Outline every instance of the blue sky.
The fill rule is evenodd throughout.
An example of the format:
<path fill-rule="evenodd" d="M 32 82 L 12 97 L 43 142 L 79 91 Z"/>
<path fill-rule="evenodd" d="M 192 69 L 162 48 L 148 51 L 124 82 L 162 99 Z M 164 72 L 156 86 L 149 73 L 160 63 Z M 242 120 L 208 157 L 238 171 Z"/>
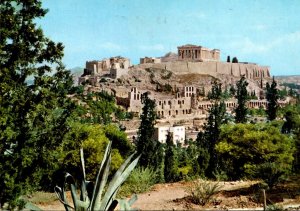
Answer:
<path fill-rule="evenodd" d="M 137 64 L 140 57 L 149 56 L 161 56 L 171 51 L 177 53 L 177 46 L 188 44 L 201 45 L 212 49 L 216 48 L 221 50 L 221 59 L 225 62 L 228 55 L 232 57 L 236 56 L 240 61 L 253 62 L 271 67 L 271 75 L 287 75 L 300 74 L 300 0 L 294 0 L 169 0 L 43 0 L 43 7 L 50 9 L 44 18 L 38 21 L 47 36 L 56 41 L 62 42 L 65 46 L 65 55 L 63 61 L 68 68 L 78 67 L 84 67 L 87 60 L 99 60 L 113 56 L 124 56 L 130 58 L 133 63 Z"/>

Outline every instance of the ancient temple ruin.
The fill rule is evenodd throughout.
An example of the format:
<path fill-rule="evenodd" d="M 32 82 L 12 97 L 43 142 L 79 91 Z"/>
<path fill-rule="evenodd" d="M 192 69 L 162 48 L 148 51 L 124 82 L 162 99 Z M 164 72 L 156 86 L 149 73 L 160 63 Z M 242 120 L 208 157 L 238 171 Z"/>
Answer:
<path fill-rule="evenodd" d="M 185 45 L 177 47 L 178 49 L 178 60 L 191 61 L 220 61 L 220 50 L 216 49 L 211 50 L 207 48 L 200 46 L 188 44 L 186 45 Z"/>

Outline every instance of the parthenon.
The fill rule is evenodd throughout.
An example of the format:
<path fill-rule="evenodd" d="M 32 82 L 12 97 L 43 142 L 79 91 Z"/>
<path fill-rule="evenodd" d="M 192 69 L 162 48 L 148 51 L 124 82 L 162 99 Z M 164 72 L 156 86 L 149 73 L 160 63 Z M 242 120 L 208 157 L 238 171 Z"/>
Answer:
<path fill-rule="evenodd" d="M 197 61 L 220 61 L 220 50 L 216 49 L 211 50 L 207 48 L 200 46 L 188 44 L 186 45 L 185 45 L 177 47 L 178 49 L 178 60 Z"/>

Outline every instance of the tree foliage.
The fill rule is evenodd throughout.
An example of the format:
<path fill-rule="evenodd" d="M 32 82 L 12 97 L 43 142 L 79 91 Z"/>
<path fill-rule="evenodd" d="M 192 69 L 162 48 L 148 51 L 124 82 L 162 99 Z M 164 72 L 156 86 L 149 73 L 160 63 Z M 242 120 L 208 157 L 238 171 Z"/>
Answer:
<path fill-rule="evenodd" d="M 247 109 L 246 104 L 248 100 L 248 96 L 247 89 L 248 83 L 246 80 L 245 76 L 243 75 L 236 85 L 237 89 L 236 92 L 237 106 L 235 110 L 236 115 L 235 118 L 236 122 L 239 123 L 245 123 L 247 120 L 246 116 L 247 114 Z"/>
<path fill-rule="evenodd" d="M 110 94 L 104 91 L 100 91 L 102 92 L 91 92 L 85 95 L 84 94 L 80 94 L 76 96 L 81 103 L 77 105 L 76 110 L 74 116 L 77 120 L 82 122 L 84 123 L 103 124 L 107 124 L 111 123 L 112 117 L 113 112 L 118 112 L 117 108 L 115 104 L 115 98 Z"/>
<path fill-rule="evenodd" d="M 222 96 L 222 84 L 217 82 L 215 79 L 212 83 L 212 87 L 210 92 L 208 94 L 208 99 L 213 100 L 220 100 Z"/>
<path fill-rule="evenodd" d="M 73 106 L 69 99 L 66 95 L 72 87 L 72 79 L 69 72 L 65 70 L 61 62 L 63 54 L 63 45 L 60 43 L 55 43 L 43 35 L 42 29 L 37 27 L 34 21 L 39 18 L 43 17 L 47 11 L 41 8 L 41 2 L 37 0 L 33 1 L 18 0 L 14 1 L 4 0 L 0 4 L 0 100 L 0 190 L 0 207 L 8 202 L 10 208 L 17 206 L 20 201 L 18 197 L 29 189 L 40 185 L 41 179 L 55 168 L 54 165 L 57 155 L 51 152 L 56 150 L 68 129 L 66 121 L 69 116 Z M 34 79 L 32 84 L 27 84 L 27 79 Z"/>
<path fill-rule="evenodd" d="M 68 172 L 74 175 L 80 175 L 80 157 L 78 149 L 83 148 L 85 153 L 86 161 L 86 167 L 87 177 L 90 179 L 95 178 L 98 168 L 99 163 L 102 159 L 105 151 L 105 149 L 110 140 L 112 141 L 112 172 L 118 169 L 124 160 L 123 158 L 130 154 L 131 150 L 130 146 L 125 133 L 118 130 L 116 126 L 110 125 L 103 126 L 97 125 L 84 124 L 77 122 L 72 122 L 70 131 L 65 135 L 62 146 L 60 150 L 60 172 Z"/>
<path fill-rule="evenodd" d="M 299 103 L 298 105 L 290 106 L 289 105 L 286 111 L 285 110 L 284 118 L 285 120 L 282 126 L 281 131 L 282 133 L 287 134 L 293 137 L 294 138 L 296 147 L 296 151 L 294 155 L 295 160 L 294 161 L 294 170 L 299 171 L 300 169 L 300 108 Z"/>
<path fill-rule="evenodd" d="M 233 57 L 232 59 L 232 63 L 238 63 L 238 61 L 237 57 Z"/>
<path fill-rule="evenodd" d="M 272 121 L 272 120 L 276 119 L 277 112 L 278 106 L 278 102 L 279 96 L 277 86 L 276 80 L 275 82 L 274 77 L 271 86 L 267 81 L 266 88 L 266 98 L 268 102 L 267 107 L 266 114 L 267 112 L 268 118 L 268 119 Z"/>
<path fill-rule="evenodd" d="M 228 54 L 227 59 L 227 63 L 230 63 L 231 62 L 230 57 Z"/>
<path fill-rule="evenodd" d="M 166 182 L 175 182 L 178 178 L 178 159 L 176 153 L 175 147 L 173 141 L 172 135 L 170 132 L 167 134 L 166 145 L 165 153 L 164 168 L 164 177 Z"/>
<path fill-rule="evenodd" d="M 198 162 L 201 168 L 207 167 L 206 172 L 206 176 L 213 177 L 214 173 L 218 170 L 218 161 L 217 154 L 215 150 L 215 146 L 218 142 L 220 133 L 220 126 L 224 123 L 225 119 L 226 109 L 225 104 L 223 100 L 220 101 L 222 93 L 221 84 L 214 83 L 212 87 L 212 96 L 215 101 L 212 107 L 210 108 L 208 118 L 207 116 L 207 121 L 204 125 L 204 133 L 200 132 L 197 137 L 198 149 L 202 154 L 198 158 Z"/>
<path fill-rule="evenodd" d="M 216 146 L 216 150 L 219 154 L 223 169 L 231 179 L 239 179 L 244 177 L 257 178 L 262 178 L 261 173 L 260 175 L 262 169 L 276 166 L 277 169 L 280 176 L 289 173 L 292 167 L 293 155 L 295 148 L 293 139 L 285 135 L 281 134 L 279 129 L 271 124 L 238 124 L 234 125 L 223 125 L 220 136 L 220 141 Z M 266 163 L 271 163 L 271 165 L 267 165 Z M 267 177 L 262 179 L 268 179 Z"/>
<path fill-rule="evenodd" d="M 161 145 L 158 141 L 153 138 L 153 135 L 155 131 L 154 127 L 156 119 L 155 105 L 155 101 L 151 100 L 148 96 L 148 93 L 144 93 L 142 96 L 142 100 L 143 106 L 141 117 L 141 123 L 138 131 L 137 152 L 142 155 L 139 161 L 140 166 L 145 167 L 150 167 L 155 169 L 159 167 L 162 161 L 162 156 L 160 157 L 159 158 L 158 154 L 161 149 Z"/>

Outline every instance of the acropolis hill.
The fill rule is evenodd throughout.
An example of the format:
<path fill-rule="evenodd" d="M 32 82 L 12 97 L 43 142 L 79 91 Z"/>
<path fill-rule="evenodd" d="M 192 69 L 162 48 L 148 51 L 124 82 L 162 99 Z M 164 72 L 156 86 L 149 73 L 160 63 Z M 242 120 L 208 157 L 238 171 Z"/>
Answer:
<path fill-rule="evenodd" d="M 237 63 L 220 61 L 220 50 L 216 49 L 211 50 L 202 46 L 190 45 L 178 46 L 178 53 L 168 53 L 164 56 L 159 58 L 145 57 L 140 59 L 140 64 L 131 66 L 130 59 L 121 57 L 114 57 L 97 61 L 87 61 L 84 73 L 79 79 L 79 84 L 86 84 L 89 90 L 98 91 L 104 90 L 114 94 L 117 100 L 117 104 L 124 107 L 128 111 L 140 114 L 142 110 L 141 94 L 145 92 L 150 92 L 150 97 L 156 101 L 156 111 L 161 122 L 175 123 L 179 121 L 189 122 L 195 126 L 195 119 L 203 119 L 205 118 L 212 103 L 205 97 L 210 90 L 212 81 L 217 80 L 222 83 L 223 89 L 229 89 L 244 74 L 248 81 L 248 92 L 256 95 L 258 100 L 253 100 L 248 103 L 248 106 L 257 108 L 266 106 L 266 101 L 264 98 L 263 88 L 266 82 L 271 80 L 270 75 L 270 68 L 266 66 L 261 66 L 254 63 L 242 62 Z M 227 110 L 231 112 L 236 105 L 236 100 L 233 98 L 226 101 Z"/>

